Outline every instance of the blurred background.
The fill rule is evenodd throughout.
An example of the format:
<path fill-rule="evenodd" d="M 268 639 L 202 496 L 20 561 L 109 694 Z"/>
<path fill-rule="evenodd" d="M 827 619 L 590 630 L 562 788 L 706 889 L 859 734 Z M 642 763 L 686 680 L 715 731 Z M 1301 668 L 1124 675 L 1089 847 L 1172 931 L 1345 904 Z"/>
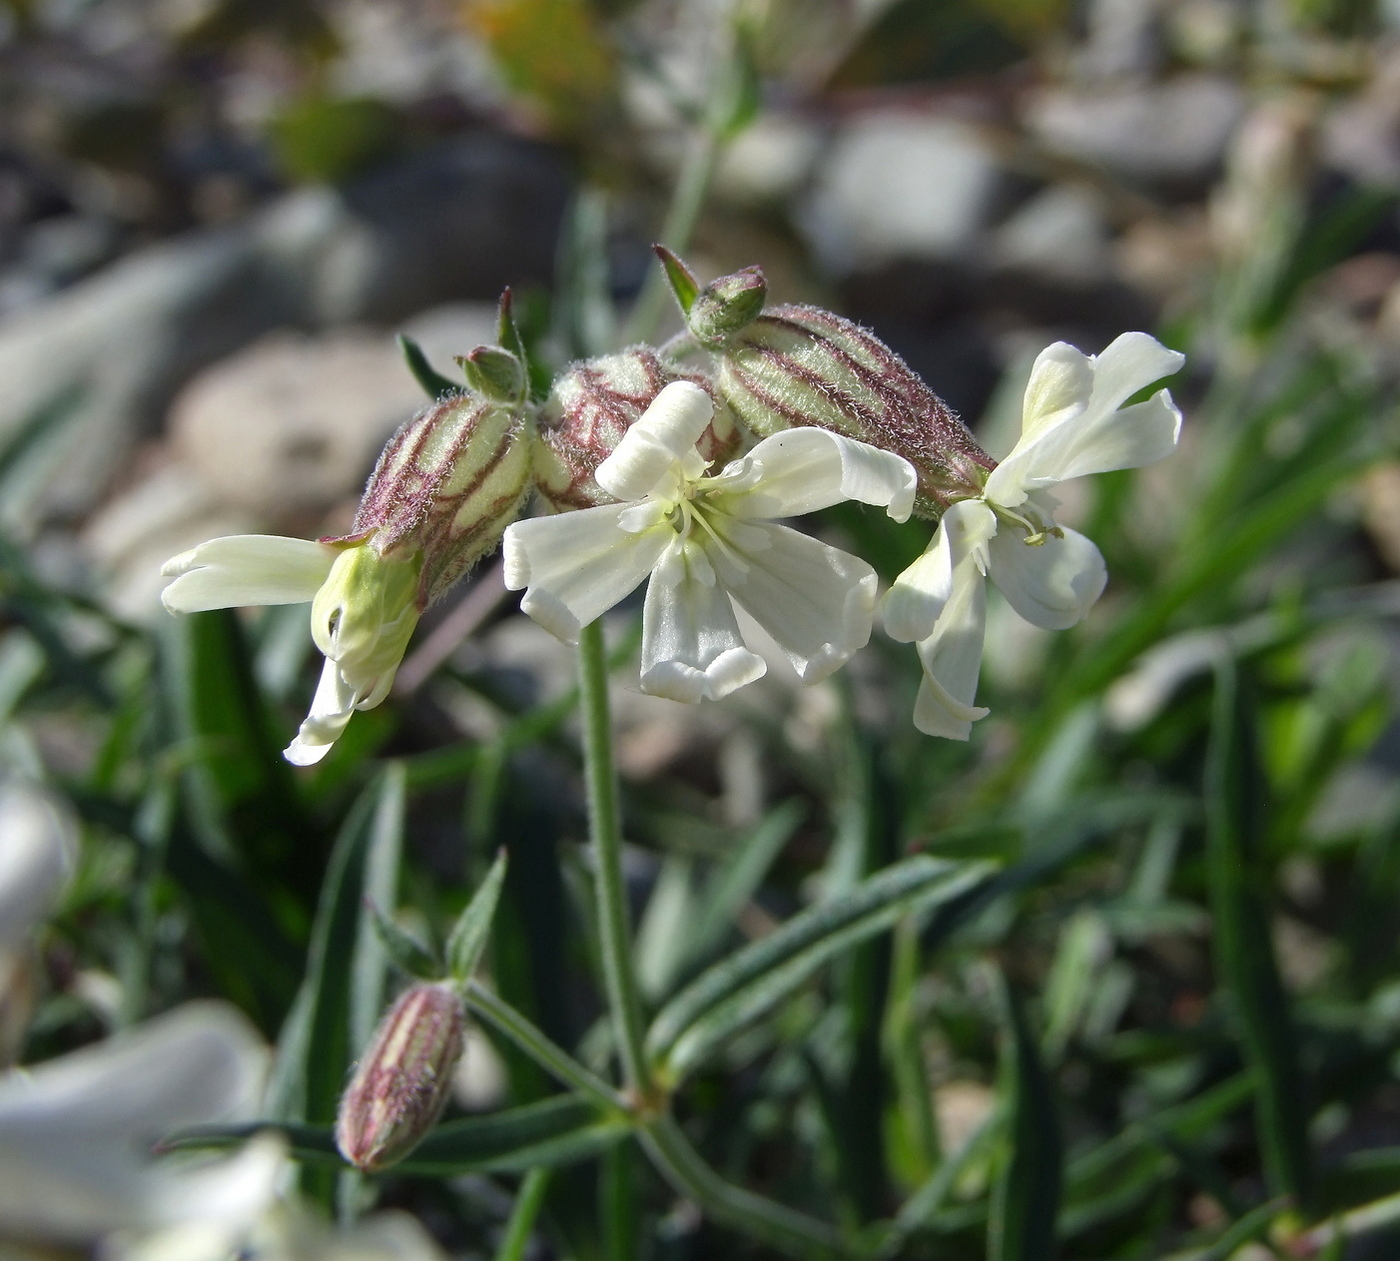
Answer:
<path fill-rule="evenodd" d="M 1056 338 L 1094 353 L 1126 329 L 1149 330 L 1189 356 L 1172 389 L 1187 416 L 1181 453 L 1161 466 L 1065 488 L 1063 517 L 1100 543 L 1112 581 L 1085 626 L 1051 636 L 993 604 L 980 700 L 993 708 L 966 747 L 919 736 L 908 722 L 919 671 L 912 652 L 881 637 L 832 682 L 804 690 L 774 650 L 768 678 L 721 703 L 690 709 L 635 692 L 636 606 L 609 616 L 640 969 L 655 1003 L 716 956 L 910 850 L 1007 863 L 996 897 L 935 939 L 911 924 L 849 955 L 697 1077 L 677 1106 L 700 1147 L 730 1179 L 860 1229 L 947 1173 L 897 1255 L 983 1257 L 1048 1257 L 1005 1242 L 1007 1143 L 967 1143 L 1011 1099 L 1053 1153 L 1058 1249 L 1068 1257 L 1400 1256 L 1400 848 L 1400 427 L 1400 5 L 1382 0 L 13 0 L 0 8 L 0 766 L 68 801 L 84 833 L 79 872 L 0 1011 L 4 1045 L 24 1064 L 74 1049 L 197 994 L 232 1000 L 274 1041 L 298 988 L 332 841 L 386 758 L 405 768 L 403 922 L 440 934 L 502 843 L 513 863 L 488 969 L 496 987 L 563 1044 L 607 1065 L 589 917 L 570 653 L 517 612 L 491 562 L 423 622 L 390 704 L 359 716 L 322 766 L 296 776 L 278 759 L 315 682 L 304 608 L 171 619 L 158 606 L 161 562 L 217 534 L 343 532 L 383 440 L 424 402 L 393 341 L 406 331 L 440 369 L 493 335 L 496 297 L 509 284 L 542 382 L 572 357 L 619 347 L 654 303 L 660 338 L 680 325 L 649 284 L 652 240 L 673 240 L 703 278 L 760 263 L 774 299 L 828 305 L 876 331 L 962 414 L 994 456 L 1011 448 L 1030 360 Z M 528 1256 L 592 1258 L 772 1255 L 708 1226 L 626 1145 L 557 1173 Z M 448 1180 L 384 1178 L 372 1194 L 415 1215 L 450 1257 L 491 1256 L 517 1181 L 488 1163 Z M 475 1031 L 452 1114 L 530 1103 L 551 1089 L 536 1068 Z M 835 509 L 816 526 L 892 576 L 925 546 L 930 527 Z M 1006 1039 L 1035 1043 L 1054 1104 L 1031 1114 Z M 991 966 L 1023 996 L 1029 1025 L 1009 1035 Z M 1205 821 L 1238 815 L 1234 849 L 1207 850 Z"/>

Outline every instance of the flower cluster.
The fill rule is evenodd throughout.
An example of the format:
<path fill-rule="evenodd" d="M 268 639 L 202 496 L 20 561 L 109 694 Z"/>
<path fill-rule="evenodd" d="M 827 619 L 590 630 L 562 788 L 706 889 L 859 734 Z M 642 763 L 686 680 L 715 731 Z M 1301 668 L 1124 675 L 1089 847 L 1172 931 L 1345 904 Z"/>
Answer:
<path fill-rule="evenodd" d="M 312 636 L 327 660 L 311 711 L 285 756 L 301 766 L 322 758 L 354 713 L 384 700 L 422 610 L 503 539 L 506 585 L 524 592 L 521 609 L 565 642 L 646 581 L 640 688 L 681 702 L 718 699 L 763 675 L 765 664 L 740 636 L 736 605 L 770 634 L 807 684 L 827 677 L 868 641 L 877 608 L 877 578 L 867 562 L 777 522 L 849 500 L 882 507 L 898 522 L 915 515 L 939 522 L 927 552 L 895 580 L 883 604 L 884 625 L 894 639 L 915 643 L 925 671 L 913 721 L 928 734 L 963 740 L 986 710 L 975 706 L 989 576 L 1018 613 L 1038 626 L 1063 629 L 1079 621 L 1105 588 L 1106 568 L 1093 542 L 1056 522 L 1053 486 L 1072 477 L 1152 463 L 1175 448 L 1181 417 L 1165 389 L 1135 404 L 1132 397 L 1181 367 L 1182 357 L 1141 332 L 1125 334 L 1095 358 L 1059 342 L 1040 354 L 1026 390 L 1020 441 L 1000 465 L 984 452 L 961 420 L 898 356 L 868 331 L 818 307 L 768 306 L 763 272 L 750 267 L 703 287 L 676 256 L 657 250 L 686 322 L 686 333 L 660 350 L 641 345 L 566 368 L 538 406 L 528 396 L 525 353 L 503 300 L 499 346 L 479 347 L 462 361 L 467 383 L 403 427 L 380 457 L 350 534 L 314 542 L 258 536 L 217 539 L 169 562 L 165 603 L 172 611 L 310 601 Z M 550 514 L 517 521 L 534 487 Z"/>

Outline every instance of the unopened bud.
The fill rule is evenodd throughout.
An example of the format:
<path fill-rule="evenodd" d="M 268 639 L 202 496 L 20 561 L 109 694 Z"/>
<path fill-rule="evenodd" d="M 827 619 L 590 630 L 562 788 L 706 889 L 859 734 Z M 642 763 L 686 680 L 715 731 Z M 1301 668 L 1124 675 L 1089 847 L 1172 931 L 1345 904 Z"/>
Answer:
<path fill-rule="evenodd" d="M 465 356 L 456 357 L 472 390 L 491 400 L 503 402 L 516 402 L 522 400 L 526 381 L 526 368 L 515 355 L 499 347 L 479 346 Z"/>
<path fill-rule="evenodd" d="M 449 1094 L 453 1072 L 463 1052 L 465 1017 L 461 1001 L 450 985 L 417 983 L 402 994 L 381 1021 L 340 1102 L 336 1126 L 336 1145 L 346 1160 L 363 1171 L 375 1171 L 396 1163 L 409 1153 L 436 1124 Z"/>
<path fill-rule="evenodd" d="M 613 501 L 593 478 L 597 468 L 665 386 L 676 380 L 688 380 L 704 389 L 716 402 L 714 415 L 697 446 L 707 462 L 726 460 L 735 453 L 739 436 L 731 415 L 716 396 L 713 384 L 699 374 L 683 372 L 663 362 L 654 349 L 638 345 L 620 352 L 572 365 L 556 379 L 538 420 L 535 471 L 539 493 L 557 510 L 586 508 Z"/>
<path fill-rule="evenodd" d="M 915 513 L 937 517 L 954 501 L 980 494 L 987 472 L 996 466 L 952 409 L 891 349 L 868 331 L 837 315 L 811 306 L 777 306 L 754 320 L 715 350 L 718 389 L 738 419 L 761 438 L 794 426 L 815 425 L 900 455 L 911 463 L 919 476 Z"/>
<path fill-rule="evenodd" d="M 748 267 L 736 273 L 718 278 L 699 292 L 686 317 L 688 330 L 700 344 L 710 349 L 719 349 L 729 337 L 741 331 L 760 315 L 767 297 L 766 278 L 759 267 Z"/>
<path fill-rule="evenodd" d="M 521 403 L 467 393 L 440 400 L 399 430 L 386 446 L 371 477 L 346 541 L 368 541 L 380 555 L 421 550 L 422 559 L 417 602 L 421 609 L 436 600 L 480 558 L 495 547 L 505 529 L 518 514 L 529 491 L 531 478 L 529 428 Z M 492 368 L 482 370 L 483 377 L 502 368 L 503 361 L 493 354 L 469 361 L 479 366 L 489 361 Z M 513 357 L 502 351 L 498 354 L 518 364 Z"/>

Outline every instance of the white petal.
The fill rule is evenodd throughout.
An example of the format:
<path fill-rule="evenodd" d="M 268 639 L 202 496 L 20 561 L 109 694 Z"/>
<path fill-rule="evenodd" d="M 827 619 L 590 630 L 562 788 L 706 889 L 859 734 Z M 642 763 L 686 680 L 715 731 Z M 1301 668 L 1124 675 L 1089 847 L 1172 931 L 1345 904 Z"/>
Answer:
<path fill-rule="evenodd" d="M 341 549 L 306 540 L 269 535 L 241 535 L 214 539 L 171 559 L 162 567 L 162 575 L 176 578 L 163 592 L 162 599 L 168 611 L 185 613 L 218 608 L 309 602 L 324 582 Z"/>
<path fill-rule="evenodd" d="M 198 1188 L 195 1204 L 209 1205 L 209 1186 L 185 1183 L 192 1170 L 150 1159 L 151 1144 L 172 1131 L 194 1125 L 245 1119 L 255 1114 L 269 1058 L 260 1038 L 240 1013 L 221 1003 L 191 1003 L 125 1034 L 0 1080 L 0 1237 L 15 1234 L 78 1241 L 121 1227 L 145 1227 L 175 1219 L 192 1206 L 185 1195 Z M 199 1169 L 200 1178 L 211 1177 L 216 1165 Z M 270 1195 L 270 1178 L 260 1183 Z"/>
<path fill-rule="evenodd" d="M 629 502 L 645 498 L 670 476 L 674 475 L 676 468 L 694 449 L 713 415 L 713 405 L 708 394 L 698 386 L 688 381 L 676 381 L 663 388 L 639 419 L 629 428 L 613 451 L 595 470 L 595 481 L 619 501 Z"/>
<path fill-rule="evenodd" d="M 1019 529 L 1005 528 L 989 543 L 989 574 L 1018 614 L 1035 625 L 1047 629 L 1065 629 L 1078 623 L 1101 595 L 1107 580 L 1106 568 L 1101 554 L 1093 542 L 1075 530 L 1063 529 L 1063 539 L 1048 534 L 1039 546 L 1027 546 Z"/>
<path fill-rule="evenodd" d="M 520 608 L 547 630 L 566 643 L 576 643 L 580 630 L 635 589 L 652 569 L 676 534 L 666 525 L 635 532 L 623 528 L 622 517 L 629 512 L 628 505 L 609 505 L 516 522 L 507 529 L 504 539 L 505 582 L 509 590 L 527 589 Z"/>
<path fill-rule="evenodd" d="M 899 642 L 914 642 L 928 637 L 952 592 L 954 569 L 995 535 L 998 527 L 995 514 L 979 500 L 965 500 L 954 504 L 944 513 L 934 537 L 925 553 L 896 578 L 884 600 L 882 616 L 886 632 Z"/>
<path fill-rule="evenodd" d="M 802 515 L 848 500 L 884 507 L 897 522 L 909 519 L 918 480 L 912 465 L 900 456 L 815 427 L 800 427 L 777 433 L 761 441 L 746 456 L 726 468 L 717 485 L 722 509 L 738 517 L 769 518 Z M 725 481 L 737 482 L 736 494 L 724 494 Z"/>
<path fill-rule="evenodd" d="M 310 766 L 322 760 L 348 724 L 362 697 L 348 682 L 336 662 L 326 659 L 308 716 L 302 723 L 296 736 L 283 754 L 286 760 L 295 766 Z"/>
<path fill-rule="evenodd" d="M 979 674 L 985 628 L 985 580 L 973 557 L 966 559 L 954 572 L 953 592 L 930 635 L 917 645 L 924 673 L 914 712 L 914 725 L 925 734 L 959 740 L 968 740 L 972 724 L 990 711 L 974 705 Z"/>
<path fill-rule="evenodd" d="M 1140 332 L 1121 335 L 1093 363 L 1093 385 L 1081 409 L 1067 402 L 1048 419 L 1038 420 L 1034 428 L 1026 430 L 1011 453 L 988 478 L 985 495 L 991 502 L 1016 507 L 1033 491 L 1081 475 L 1139 466 L 1161 459 L 1175 448 L 1182 418 L 1166 389 L 1144 402 L 1119 411 L 1124 399 L 1180 368 L 1185 358 Z"/>
<path fill-rule="evenodd" d="M 1021 441 L 1028 440 L 1068 419 L 1082 410 L 1087 403 L 1093 388 L 1093 359 L 1067 343 L 1057 342 L 1047 347 L 1037 356 L 1025 389 L 1022 414 Z"/>
<path fill-rule="evenodd" d="M 75 823 L 61 807 L 38 788 L 14 781 L 0 790 L 0 948 L 19 945 L 42 922 L 75 867 L 78 847 Z"/>
<path fill-rule="evenodd" d="M 877 592 L 876 574 L 866 562 L 791 529 L 766 523 L 736 523 L 724 535 L 734 554 L 726 555 L 718 547 L 708 546 L 706 551 L 720 578 L 737 601 L 769 632 L 786 654 L 804 683 L 815 683 L 829 676 L 869 641 Z"/>
<path fill-rule="evenodd" d="M 716 700 L 761 677 L 767 669 L 763 659 L 744 647 L 730 599 L 697 543 L 682 544 L 676 541 L 651 576 L 644 608 L 640 687 L 643 692 L 693 704 L 703 699 Z"/>

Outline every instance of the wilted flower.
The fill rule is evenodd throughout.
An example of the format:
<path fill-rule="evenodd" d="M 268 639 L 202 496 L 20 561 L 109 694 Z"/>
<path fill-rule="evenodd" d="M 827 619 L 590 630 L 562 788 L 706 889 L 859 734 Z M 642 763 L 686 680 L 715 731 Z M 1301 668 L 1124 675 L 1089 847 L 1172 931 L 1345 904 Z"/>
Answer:
<path fill-rule="evenodd" d="M 1107 571 L 1097 547 L 1083 535 L 1054 523 L 1056 501 L 1047 488 L 1080 475 L 1142 466 L 1167 456 L 1176 446 L 1182 416 L 1165 388 L 1145 401 L 1124 408 L 1125 401 L 1146 386 L 1179 370 L 1185 358 L 1142 333 L 1126 333 L 1095 358 L 1061 342 L 1046 348 L 1037 359 L 1025 392 L 1021 436 L 1011 454 L 990 474 L 981 495 L 951 505 L 926 553 L 896 579 L 883 607 L 885 628 L 895 640 L 916 641 L 925 672 L 914 715 L 915 726 L 929 734 L 967 740 L 972 722 L 989 712 L 974 705 L 984 634 L 986 577 L 990 575 L 1015 611 L 1037 626 L 1059 630 L 1076 624 L 1103 592 Z"/>
<path fill-rule="evenodd" d="M 570 365 L 555 381 L 539 415 L 535 462 L 536 485 L 541 496 L 556 510 L 588 508 L 612 501 L 612 496 L 595 482 L 594 472 L 668 383 L 687 379 L 713 396 L 713 388 L 698 374 L 688 374 L 662 361 L 656 350 L 640 344 L 612 354 Z M 728 409 L 720 403 L 698 443 L 702 455 L 709 462 L 728 459 L 737 449 L 739 434 Z"/>
<path fill-rule="evenodd" d="M 702 289 L 677 258 L 658 249 L 692 336 L 715 357 L 717 390 L 741 422 L 761 438 L 799 425 L 820 427 L 897 454 L 910 462 L 919 477 L 914 512 L 935 517 L 953 501 L 980 493 L 985 475 L 995 466 L 958 417 L 897 354 L 867 330 L 835 314 L 812 306 L 782 305 L 763 310 L 767 284 L 756 266 L 718 279 Z"/>
<path fill-rule="evenodd" d="M 336 1143 L 345 1159 L 368 1172 L 389 1166 L 408 1154 L 436 1123 L 449 1096 L 454 1072 L 464 1046 L 465 1016 L 460 998 L 451 984 L 421 983 L 408 987 L 383 1017 L 340 1102 L 336 1127 Z"/>
<path fill-rule="evenodd" d="M 0 1079 L 0 1236 L 81 1243 L 120 1229 L 147 1230 L 187 1221 L 250 1223 L 271 1204 L 284 1160 L 283 1144 L 272 1138 L 257 1140 L 232 1157 L 210 1160 L 152 1156 L 153 1144 L 179 1128 L 251 1117 L 258 1104 L 268 1060 L 266 1048 L 246 1020 L 228 1005 L 200 1002 L 187 1005 L 125 1034 Z"/>
<path fill-rule="evenodd" d="M 765 663 L 743 645 L 730 597 L 748 611 L 779 643 L 805 683 L 830 675 L 869 639 L 876 589 L 876 574 L 865 562 L 769 519 L 802 514 L 850 499 L 885 507 L 897 521 L 908 518 L 915 490 L 915 471 L 901 458 L 818 429 L 799 429 L 771 437 L 712 477 L 696 445 L 713 415 L 709 395 L 691 382 L 670 383 L 595 471 L 596 481 L 619 503 L 514 523 L 505 534 L 506 585 L 526 592 L 521 609 L 566 643 L 651 575 L 643 616 L 642 691 L 688 702 L 721 697 L 764 674 Z"/>
<path fill-rule="evenodd" d="M 318 763 L 345 728 L 354 710 L 373 708 L 386 697 L 420 613 L 497 543 L 506 525 L 518 514 L 530 486 L 530 446 L 524 410 L 524 369 L 512 354 L 497 347 L 481 347 L 463 362 L 474 393 L 446 397 L 402 428 L 388 443 L 368 484 L 349 534 L 316 542 L 256 534 L 215 539 L 168 561 L 162 573 L 175 579 L 162 595 L 170 612 L 312 601 L 311 634 L 327 660 L 309 714 L 284 756 L 297 766 Z"/>

